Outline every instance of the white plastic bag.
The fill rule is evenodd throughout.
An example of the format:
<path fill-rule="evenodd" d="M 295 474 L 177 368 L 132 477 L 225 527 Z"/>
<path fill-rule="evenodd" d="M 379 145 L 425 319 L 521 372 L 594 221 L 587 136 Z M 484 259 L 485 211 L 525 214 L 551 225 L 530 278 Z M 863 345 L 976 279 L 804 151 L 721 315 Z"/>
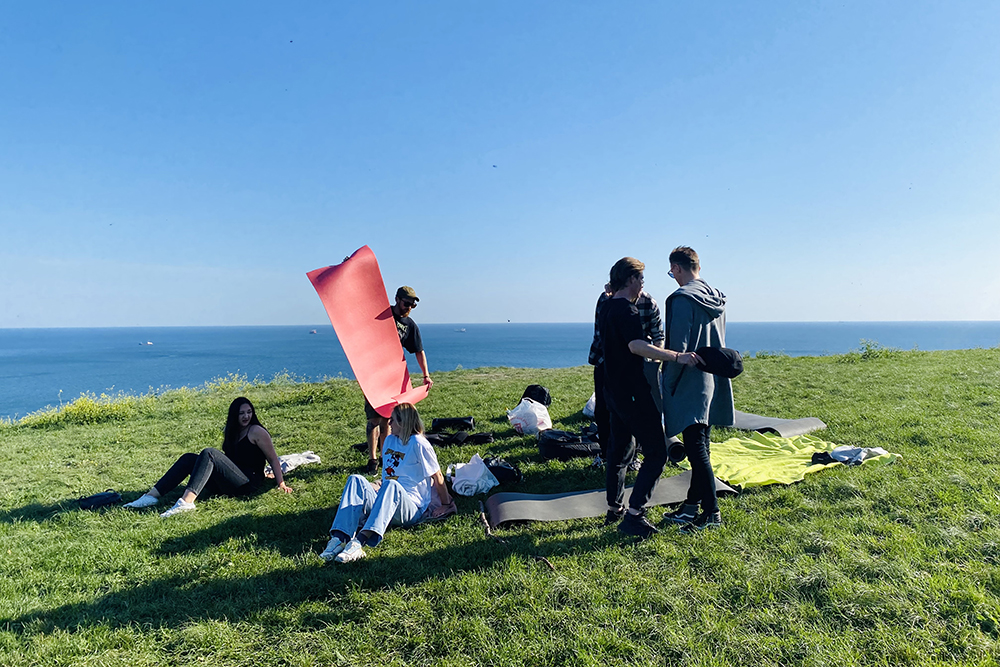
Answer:
<path fill-rule="evenodd" d="M 537 435 L 540 431 L 552 428 L 552 423 L 547 408 L 543 405 L 529 398 L 522 398 L 520 402 L 514 409 L 507 411 L 509 421 L 516 432 L 523 435 Z"/>
<path fill-rule="evenodd" d="M 456 494 L 464 496 L 471 496 L 481 493 L 485 493 L 500 483 L 486 465 L 478 453 L 473 455 L 469 463 L 461 463 L 449 465 L 446 472 L 452 484 L 452 489 Z"/>
<path fill-rule="evenodd" d="M 596 405 L 596 394 L 592 393 L 591 397 L 587 401 L 582 411 L 584 416 L 592 419 L 595 415 Z"/>

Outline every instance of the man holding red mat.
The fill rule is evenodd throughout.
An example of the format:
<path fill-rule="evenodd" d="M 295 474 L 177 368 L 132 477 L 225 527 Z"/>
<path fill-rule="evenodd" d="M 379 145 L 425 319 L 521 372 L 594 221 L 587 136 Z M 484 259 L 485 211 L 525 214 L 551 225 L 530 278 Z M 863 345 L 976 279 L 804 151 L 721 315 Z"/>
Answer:
<path fill-rule="evenodd" d="M 433 382 L 430 376 L 418 326 L 408 315 L 416 307 L 419 300 L 414 289 L 409 286 L 401 286 L 396 291 L 394 304 L 391 309 L 402 347 L 415 356 L 423 375 L 423 384 L 430 388 Z M 367 419 L 367 440 L 369 459 L 367 466 L 367 474 L 374 474 L 378 471 L 379 461 L 382 445 L 388 433 L 390 419 L 380 416 L 366 398 L 365 403 L 365 412 Z"/>

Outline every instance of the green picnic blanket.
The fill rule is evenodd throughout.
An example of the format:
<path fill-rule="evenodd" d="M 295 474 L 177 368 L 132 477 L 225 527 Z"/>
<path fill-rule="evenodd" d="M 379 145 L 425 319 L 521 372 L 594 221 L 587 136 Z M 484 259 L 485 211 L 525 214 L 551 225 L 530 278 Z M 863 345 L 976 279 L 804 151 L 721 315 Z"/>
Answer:
<path fill-rule="evenodd" d="M 814 453 L 832 451 L 837 445 L 811 435 L 799 435 L 785 438 L 761 433 L 754 433 L 745 437 L 732 438 L 720 443 L 711 442 L 711 460 L 716 477 L 732 485 L 738 485 L 745 488 L 775 484 L 790 484 L 802 480 L 806 475 L 842 463 L 812 464 L 811 459 Z M 889 453 L 867 459 L 862 463 L 880 465 L 888 464 L 901 458 L 900 454 Z M 681 465 L 689 468 L 688 462 L 684 461 Z"/>

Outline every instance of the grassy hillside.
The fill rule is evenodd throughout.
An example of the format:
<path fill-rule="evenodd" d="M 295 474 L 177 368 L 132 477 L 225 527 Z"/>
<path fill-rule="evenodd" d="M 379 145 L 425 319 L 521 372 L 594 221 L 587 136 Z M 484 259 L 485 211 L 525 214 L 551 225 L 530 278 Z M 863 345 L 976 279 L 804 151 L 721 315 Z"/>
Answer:
<path fill-rule="evenodd" d="M 460 515 L 443 523 L 396 531 L 359 563 L 327 566 L 318 558 L 345 478 L 366 461 L 349 446 L 364 439 L 362 401 L 357 384 L 341 380 L 305 385 L 283 380 L 252 386 L 230 377 L 200 389 L 109 401 L 84 397 L 64 409 L 0 426 L 0 665 L 332 665 L 349 664 L 516 665 L 693 664 L 702 665 L 995 664 L 1000 650 L 1000 350 L 897 352 L 870 347 L 838 358 L 751 358 L 734 386 L 739 409 L 779 417 L 817 416 L 829 425 L 822 437 L 837 443 L 884 447 L 905 457 L 893 467 L 832 468 L 794 486 L 757 488 L 723 501 L 724 529 L 690 537 L 669 529 L 641 544 L 602 527 L 599 520 L 527 525 L 502 532 L 506 545 L 486 538 L 478 518 L 478 499 L 459 500 Z M 77 511 L 72 499 L 113 486 L 130 500 L 146 490 L 180 453 L 219 445 L 227 405 L 238 394 L 252 398 L 280 453 L 314 450 L 324 461 L 291 473 L 292 496 L 269 492 L 247 499 L 210 499 L 192 513 L 161 521 L 154 511 Z M 542 492 L 600 488 L 604 477 L 581 460 L 540 462 L 532 439 L 514 435 L 504 416 L 529 382 L 545 384 L 555 399 L 550 411 L 558 429 L 578 430 L 584 421 L 579 411 L 592 390 L 590 367 L 554 370 L 482 369 L 438 374 L 431 396 L 418 407 L 425 418 L 470 415 L 499 438 L 493 445 L 439 449 L 442 466 L 490 452 L 518 462 L 527 477 L 515 490 Z"/>

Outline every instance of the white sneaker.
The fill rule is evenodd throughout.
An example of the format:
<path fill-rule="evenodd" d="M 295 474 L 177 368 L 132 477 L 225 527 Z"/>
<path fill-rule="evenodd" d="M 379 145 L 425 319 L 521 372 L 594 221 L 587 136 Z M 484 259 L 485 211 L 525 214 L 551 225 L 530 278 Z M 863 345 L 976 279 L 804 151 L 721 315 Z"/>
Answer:
<path fill-rule="evenodd" d="M 158 504 L 159 498 L 153 496 L 147 493 L 136 500 L 125 504 L 122 507 L 134 509 L 143 509 Z"/>
<path fill-rule="evenodd" d="M 195 504 L 186 502 L 179 498 L 172 507 L 166 511 L 160 514 L 160 518 L 167 518 L 183 512 L 195 510 L 196 508 Z"/>
<path fill-rule="evenodd" d="M 337 537 L 331 537 L 326 547 L 319 555 L 319 557 L 326 561 L 331 561 L 344 550 L 347 544 Z"/>
<path fill-rule="evenodd" d="M 338 563 L 346 563 L 361 559 L 366 555 L 360 542 L 356 539 L 351 539 L 341 552 L 337 554 L 334 560 Z"/>

